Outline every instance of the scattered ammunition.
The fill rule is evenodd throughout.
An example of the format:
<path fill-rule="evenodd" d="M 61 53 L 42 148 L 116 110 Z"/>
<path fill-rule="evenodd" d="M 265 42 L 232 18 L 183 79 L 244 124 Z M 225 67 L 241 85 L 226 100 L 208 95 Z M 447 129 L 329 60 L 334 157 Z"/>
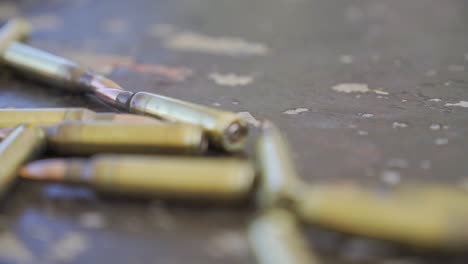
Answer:
<path fill-rule="evenodd" d="M 46 126 L 55 124 L 63 121 L 84 120 L 82 121 L 94 119 L 96 113 L 87 109 L 83 108 L 27 108 L 25 109 L 0 109 L 0 128 L 12 127 L 22 123 L 26 124 Z"/>
<path fill-rule="evenodd" d="M 0 195 L 3 197 L 14 182 L 19 167 L 40 153 L 41 153 L 45 144 L 45 137 L 43 131 L 39 128 L 31 126 L 19 125 L 0 143 Z"/>
<path fill-rule="evenodd" d="M 99 153 L 201 153 L 207 150 L 207 141 L 202 129 L 200 127 L 187 124 L 161 123 L 120 123 L 98 122 L 64 122 L 56 126 L 50 127 L 47 131 L 48 147 L 56 153 L 70 155 L 87 155 Z"/>
<path fill-rule="evenodd" d="M 316 259 L 312 254 L 308 247 L 305 239 L 294 216 L 284 209 L 273 209 L 262 214 L 250 224 L 249 231 L 249 238 L 259 264 L 307 264 L 318 263 Z"/>
<path fill-rule="evenodd" d="M 53 159 L 33 162 L 20 169 L 20 175 L 26 178 L 38 180 L 48 180 L 75 183 L 87 184 L 105 192 L 164 198 L 234 201 L 246 199 L 251 191 L 254 178 L 254 170 L 249 161 L 232 158 L 206 158 L 159 156 L 99 155 L 88 160 L 78 159 Z"/>
<path fill-rule="evenodd" d="M 265 121 L 262 128 L 262 133 L 257 142 L 256 153 L 260 171 L 259 186 L 258 195 L 257 199 L 260 207 L 288 206 L 291 201 L 291 198 L 295 193 L 300 181 L 294 166 L 286 139 L 280 133 L 278 129 L 270 121 Z"/>
<path fill-rule="evenodd" d="M 100 100 L 113 106 L 130 112 L 153 116 L 166 120 L 179 121 L 201 126 L 206 130 L 211 142 L 215 146 L 228 151 L 238 151 L 244 148 L 247 134 L 247 125 L 245 121 L 234 113 L 219 110 L 159 95 L 142 92 L 133 93 L 128 91 L 123 91 L 123 88 L 109 79 L 86 70 L 82 67 L 71 61 L 14 41 L 27 34 L 28 23 L 24 20 L 18 19 L 12 19 L 5 25 L 2 32 L 5 48 L 0 51 L 0 57 L 3 62 L 11 67 L 52 84 L 77 92 L 91 92 Z"/>
<path fill-rule="evenodd" d="M 404 198 L 398 197 L 398 193 L 392 194 L 378 194 L 364 191 L 352 186 L 317 186 L 297 196 L 296 212 L 305 222 L 352 234 L 397 242 L 420 248 L 437 248 L 456 249 L 465 248 L 468 244 L 468 230 L 466 226 L 468 219 L 468 211 L 462 203 L 454 206 L 444 202 L 436 204 L 428 204 L 422 199 L 408 195 Z"/>

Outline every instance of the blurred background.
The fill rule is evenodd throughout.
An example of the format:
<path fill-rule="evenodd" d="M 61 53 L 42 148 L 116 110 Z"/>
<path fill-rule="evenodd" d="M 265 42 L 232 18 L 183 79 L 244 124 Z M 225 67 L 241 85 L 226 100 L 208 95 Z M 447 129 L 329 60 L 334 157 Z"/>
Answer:
<path fill-rule="evenodd" d="M 374 188 L 392 188 L 403 183 L 420 182 L 442 182 L 468 188 L 468 163 L 462 161 L 468 153 L 467 131 L 468 102 L 468 2 L 461 0 L 347 0 L 171 0 L 98 1 L 86 0 L 33 0 L 5 1 L 0 2 L 0 21 L 22 15 L 33 23 L 34 31 L 28 42 L 32 45 L 78 61 L 103 74 L 107 75 L 130 91 L 148 91 L 242 113 L 255 127 L 261 119 L 273 119 L 289 138 L 300 175 L 309 182 L 355 182 Z M 1 222 L 5 229 L 0 234 L 0 263 L 255 263 L 246 238 L 245 228 L 254 210 L 245 206 L 230 208 L 206 205 L 108 199 L 97 195 L 88 188 L 20 182 L 6 202 Z M 416 252 L 394 245 L 316 229 L 307 229 L 312 246 L 325 263 L 463 263 L 467 258 L 430 252 Z M 3 68 L 0 74 L 0 107 L 86 107 L 98 111 L 110 110 L 103 105 L 86 97 L 48 88 L 15 75 Z"/>

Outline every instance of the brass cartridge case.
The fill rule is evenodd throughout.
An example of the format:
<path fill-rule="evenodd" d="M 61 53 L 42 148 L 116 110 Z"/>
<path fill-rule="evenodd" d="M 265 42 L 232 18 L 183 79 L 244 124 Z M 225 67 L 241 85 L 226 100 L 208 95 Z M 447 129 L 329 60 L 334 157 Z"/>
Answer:
<path fill-rule="evenodd" d="M 245 121 L 234 113 L 215 109 L 164 96 L 143 92 L 137 92 L 129 99 L 128 103 L 129 111 L 135 113 L 154 116 L 166 120 L 189 123 L 203 127 L 206 131 L 212 144 L 217 147 L 229 151 L 238 151 L 243 149 L 245 144 L 248 131 L 247 125 Z"/>
<path fill-rule="evenodd" d="M 71 160 L 68 164 L 64 180 L 79 183 L 87 183 L 102 191 L 110 193 L 118 193 L 139 196 L 184 199 L 191 199 L 231 201 L 245 200 L 251 192 L 255 174 L 249 161 L 232 158 L 204 158 L 165 156 L 111 155 L 99 155 L 94 157 L 90 161 L 82 160 Z"/>
<path fill-rule="evenodd" d="M 415 197 L 398 197 L 398 194 L 388 194 L 384 195 L 362 190 L 356 187 L 348 186 L 315 186 L 297 197 L 296 212 L 305 222 L 320 225 L 324 227 L 347 233 L 406 244 L 414 247 L 427 248 L 441 248 L 452 249 L 465 248 L 468 244 L 468 230 L 466 226 L 468 219 L 468 212 L 465 205 L 455 207 L 445 202 L 434 204 L 428 204 Z"/>
<path fill-rule="evenodd" d="M 287 206 L 290 204 L 292 197 L 297 191 L 300 181 L 291 158 L 291 153 L 287 141 L 281 134 L 278 128 L 274 126 L 271 122 L 265 121 L 263 127 L 262 132 L 257 141 L 256 150 L 256 154 L 258 165 L 260 172 L 257 196 L 257 201 L 259 206 L 265 208 L 277 206 Z"/>
<path fill-rule="evenodd" d="M 99 153 L 203 153 L 207 148 L 207 142 L 201 127 L 185 124 L 157 123 L 124 123 L 94 122 L 65 122 L 50 128 L 47 133 L 48 143 L 48 147 L 56 153 L 70 155 L 87 155 Z"/>
<path fill-rule="evenodd" d="M 273 209 L 264 213 L 252 221 L 249 227 L 249 238 L 255 255 L 259 264 L 309 264 L 318 263 L 316 258 L 308 247 L 306 241 L 294 216 L 284 209 Z"/>
<path fill-rule="evenodd" d="M 22 19 L 12 19 L 0 28 L 0 58 L 2 58 L 5 50 L 13 43 L 17 41 L 26 38 L 30 34 L 32 29 L 30 24 L 26 21 Z"/>
<path fill-rule="evenodd" d="M 56 124 L 63 121 L 84 120 L 91 120 L 95 118 L 96 113 L 90 110 L 83 108 L 29 108 L 31 109 L 25 108 L 27 109 L 0 109 L 0 128 L 12 127 L 22 123 L 27 124 L 44 126 Z"/>
<path fill-rule="evenodd" d="M 40 129 L 32 126 L 18 125 L 0 144 L 0 196 L 4 196 L 14 182 L 17 174 L 17 171 L 21 165 L 40 154 L 43 150 L 45 145 L 45 139 L 44 132 Z"/>

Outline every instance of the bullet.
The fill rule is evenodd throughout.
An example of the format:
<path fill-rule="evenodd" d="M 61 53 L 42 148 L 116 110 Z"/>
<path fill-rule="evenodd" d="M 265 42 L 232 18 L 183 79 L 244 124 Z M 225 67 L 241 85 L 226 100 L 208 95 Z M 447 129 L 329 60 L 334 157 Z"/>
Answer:
<path fill-rule="evenodd" d="M 268 121 L 265 121 L 262 126 L 262 132 L 257 141 L 256 150 L 256 155 L 260 173 L 257 196 L 258 205 L 262 208 L 266 208 L 278 206 L 283 207 L 288 207 L 300 184 L 300 179 L 294 166 L 288 144 L 286 140 L 280 132 L 278 128 Z"/>
<path fill-rule="evenodd" d="M 207 141 L 202 129 L 200 127 L 187 124 L 161 123 L 125 123 L 95 122 L 64 122 L 49 128 L 47 131 L 48 147 L 54 152 L 58 154 L 69 155 L 89 155 L 99 153 L 193 153 L 203 153 L 207 148 Z"/>
<path fill-rule="evenodd" d="M 13 40 L 26 34 L 27 21 L 19 19 L 10 20 L 3 28 L 5 42 L 1 45 L 6 47 L 0 51 L 1 62 L 32 77 L 73 92 L 82 92 L 91 93 L 103 102 L 115 107 L 131 112 L 152 116 L 167 120 L 184 122 L 201 126 L 206 132 L 213 146 L 231 152 L 243 150 L 248 132 L 248 128 L 246 122 L 234 113 L 215 109 L 163 96 L 142 92 L 135 93 L 123 90 L 121 86 L 109 79 L 89 71 L 83 67 L 67 59 L 31 47 Z M 15 32 L 23 32 L 21 34 Z"/>
<path fill-rule="evenodd" d="M 99 155 L 88 159 L 52 159 L 32 162 L 21 169 L 19 174 L 23 177 L 36 180 L 44 180 L 74 183 L 90 185 L 100 191 L 109 193 L 149 197 L 156 197 L 172 199 L 195 199 L 217 201 L 236 201 L 245 200 L 250 194 L 254 179 L 254 170 L 249 161 L 231 158 L 179 157 L 171 156 L 119 155 Z"/>
<path fill-rule="evenodd" d="M 297 196 L 295 211 L 304 222 L 318 225 L 334 230 L 356 235 L 396 242 L 419 248 L 434 249 L 462 249 L 468 247 L 468 230 L 465 225 L 468 221 L 468 211 L 465 204 L 451 205 L 445 202 L 432 204 L 416 196 L 400 197 L 398 193 L 381 194 L 363 190 L 353 186 L 314 186 Z"/>
<path fill-rule="evenodd" d="M 316 258 L 308 247 L 302 232 L 294 216 L 284 209 L 273 209 L 264 213 L 253 220 L 249 227 L 249 239 L 256 257 L 259 264 L 309 264 L 318 263 Z"/>
<path fill-rule="evenodd" d="M 129 114 L 103 113 L 99 113 L 83 108 L 26 108 L 24 109 L 0 109 L 0 128 L 12 127 L 21 123 L 42 126 L 54 125 L 64 121 L 101 121 L 118 122 L 141 123 L 161 123 L 162 121 L 152 118 L 144 116 Z"/>
<path fill-rule="evenodd" d="M 26 162 L 42 153 L 45 145 L 45 137 L 42 130 L 33 126 L 19 125 L 0 143 L 0 194 L 3 198 L 14 182 L 17 174 L 17 170 Z"/>

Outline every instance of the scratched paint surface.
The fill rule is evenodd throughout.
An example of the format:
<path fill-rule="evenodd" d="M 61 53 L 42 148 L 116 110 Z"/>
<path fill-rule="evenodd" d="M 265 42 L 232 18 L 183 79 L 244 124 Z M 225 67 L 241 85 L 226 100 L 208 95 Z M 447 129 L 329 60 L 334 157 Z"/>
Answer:
<path fill-rule="evenodd" d="M 251 124 L 267 118 L 276 123 L 289 138 L 299 173 L 309 182 L 355 181 L 368 186 L 393 187 L 408 181 L 445 182 L 467 187 L 468 163 L 460 160 L 467 156 L 468 108 L 468 5 L 462 0 L 410 0 L 254 0 L 221 1 L 209 0 L 187 1 L 138 0 L 134 1 L 115 0 L 97 1 L 86 0 L 68 1 L 1 1 L 0 20 L 21 14 L 35 22 L 36 30 L 29 40 L 31 44 L 62 55 L 76 58 L 110 76 L 131 91 L 145 90 L 247 114 Z M 245 246 L 245 228 L 252 211 L 248 209 L 165 203 L 158 201 L 129 201 L 98 196 L 88 189 L 20 182 L 5 204 L 5 214 L 0 220 L 8 229 L 0 238 L 0 262 L 42 263 L 134 263 L 136 257 L 140 263 L 254 263 L 252 253 Z M 450 263 L 458 260 L 433 258 L 427 254 L 411 252 L 389 245 L 314 229 L 309 237 L 326 263 Z M 0 78 L 0 107 L 87 107 L 99 111 L 110 110 L 88 97 L 66 94 L 2 71 Z"/>

